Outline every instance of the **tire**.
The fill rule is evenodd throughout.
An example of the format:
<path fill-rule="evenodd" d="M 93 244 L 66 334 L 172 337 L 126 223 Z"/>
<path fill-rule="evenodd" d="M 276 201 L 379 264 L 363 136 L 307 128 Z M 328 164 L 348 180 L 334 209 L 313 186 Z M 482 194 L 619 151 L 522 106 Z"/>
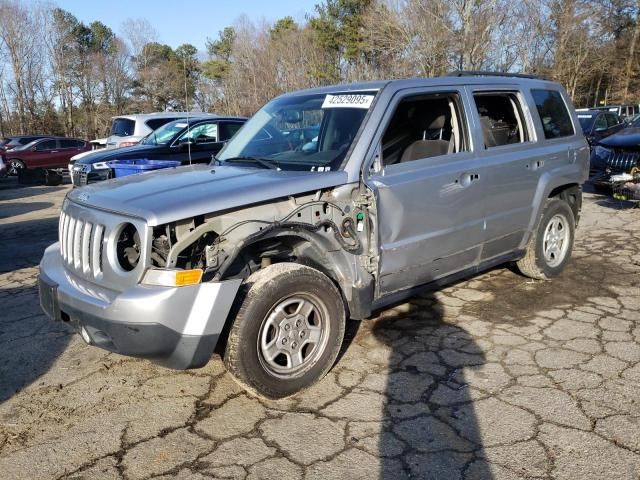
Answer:
<path fill-rule="evenodd" d="M 250 391 L 271 399 L 287 397 L 310 386 L 325 376 L 335 362 L 343 341 L 345 328 L 345 307 L 340 293 L 331 280 L 319 271 L 306 266 L 290 263 L 280 263 L 262 269 L 249 277 L 243 287 L 237 300 L 235 317 L 231 326 L 224 355 L 225 366 L 237 381 Z"/>
<path fill-rule="evenodd" d="M 7 161 L 7 176 L 18 176 L 18 170 L 25 169 L 26 167 L 25 163 L 18 159 L 11 159 Z"/>
<path fill-rule="evenodd" d="M 537 227 L 527 246 L 525 256 L 517 262 L 518 268 L 522 274 L 531 278 L 544 280 L 557 276 L 562 272 L 569 260 L 572 252 L 575 230 L 575 218 L 571 207 L 563 200 L 556 198 L 548 199 Z"/>
<path fill-rule="evenodd" d="M 45 185 L 50 186 L 58 186 L 62 183 L 63 179 L 61 175 L 57 172 L 53 170 L 47 170 L 45 173 L 45 182 L 44 180 Z"/>

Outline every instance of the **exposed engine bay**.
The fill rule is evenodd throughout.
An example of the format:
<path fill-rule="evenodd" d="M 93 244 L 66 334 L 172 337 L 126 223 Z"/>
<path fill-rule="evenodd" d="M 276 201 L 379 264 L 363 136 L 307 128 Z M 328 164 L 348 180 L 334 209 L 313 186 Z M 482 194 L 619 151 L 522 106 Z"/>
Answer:
<path fill-rule="evenodd" d="M 200 216 L 159 226 L 153 229 L 151 252 L 151 265 L 162 268 L 203 269 L 205 282 L 233 278 L 245 278 L 258 269 L 282 261 L 309 261 L 316 264 L 330 261 L 321 253 L 340 252 L 363 257 L 365 261 L 376 252 L 376 244 L 373 232 L 373 203 L 368 192 L 360 192 L 357 186 L 344 186 L 338 188 L 284 199 L 237 210 Z M 315 244 L 311 250 L 308 244 Z"/>

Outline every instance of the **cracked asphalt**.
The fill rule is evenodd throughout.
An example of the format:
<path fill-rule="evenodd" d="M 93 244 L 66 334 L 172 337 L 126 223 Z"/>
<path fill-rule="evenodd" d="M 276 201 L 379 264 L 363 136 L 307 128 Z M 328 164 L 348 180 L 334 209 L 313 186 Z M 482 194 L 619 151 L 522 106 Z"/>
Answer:
<path fill-rule="evenodd" d="M 68 187 L 1 188 L 11 181 L 0 179 L 0 477 L 4 479 L 144 479 L 148 478 L 301 479 L 400 479 L 405 478 L 464 479 L 639 479 L 640 471 L 640 211 L 625 204 L 587 193 L 572 262 L 563 275 L 551 282 L 532 281 L 502 267 L 434 293 L 425 294 L 377 314 L 371 321 L 349 323 L 344 352 L 330 374 L 314 388 L 285 401 L 266 401 L 247 394 L 225 373 L 221 360 L 215 356 L 205 368 L 183 372 L 167 370 L 146 361 L 118 356 L 85 345 L 65 324 L 49 322 L 39 310 L 36 285 L 37 265 L 45 246 L 56 240 L 58 211 Z"/>

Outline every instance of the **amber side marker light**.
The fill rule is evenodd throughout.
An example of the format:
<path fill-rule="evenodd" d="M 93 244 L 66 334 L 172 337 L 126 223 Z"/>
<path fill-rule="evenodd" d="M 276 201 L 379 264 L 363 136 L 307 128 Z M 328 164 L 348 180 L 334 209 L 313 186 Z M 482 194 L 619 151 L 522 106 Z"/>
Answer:
<path fill-rule="evenodd" d="M 154 269 L 149 269 L 145 274 L 142 281 L 143 284 L 152 285 L 174 287 L 193 285 L 201 282 L 203 273 L 202 269 L 180 270 Z"/>

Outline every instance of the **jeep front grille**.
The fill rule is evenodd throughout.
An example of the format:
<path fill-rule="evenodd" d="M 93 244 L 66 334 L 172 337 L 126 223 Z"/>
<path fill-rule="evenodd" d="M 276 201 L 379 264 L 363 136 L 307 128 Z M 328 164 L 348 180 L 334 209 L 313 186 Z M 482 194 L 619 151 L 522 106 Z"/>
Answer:
<path fill-rule="evenodd" d="M 103 253 L 102 248 L 105 229 L 103 225 L 96 224 L 73 217 L 67 213 L 62 212 L 60 217 L 59 230 L 60 247 L 63 259 L 68 267 L 79 273 L 96 278 L 102 273 L 102 259 Z"/>
<path fill-rule="evenodd" d="M 614 150 L 605 161 L 607 165 L 613 172 L 627 172 L 630 170 L 640 162 L 640 152 L 618 150 Z"/>

